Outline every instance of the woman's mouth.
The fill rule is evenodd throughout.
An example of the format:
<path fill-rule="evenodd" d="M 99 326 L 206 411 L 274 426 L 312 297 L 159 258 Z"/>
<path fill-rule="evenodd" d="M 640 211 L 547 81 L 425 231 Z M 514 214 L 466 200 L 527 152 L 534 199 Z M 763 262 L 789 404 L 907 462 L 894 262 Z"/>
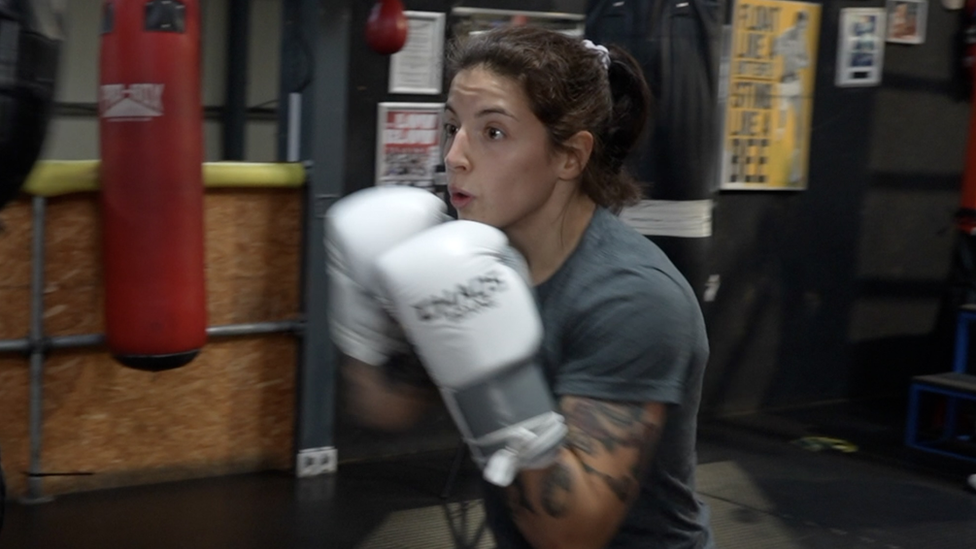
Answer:
<path fill-rule="evenodd" d="M 455 209 L 460 210 L 467 206 L 474 198 L 473 196 L 463 191 L 457 190 L 452 190 L 450 193 L 450 202 Z"/>

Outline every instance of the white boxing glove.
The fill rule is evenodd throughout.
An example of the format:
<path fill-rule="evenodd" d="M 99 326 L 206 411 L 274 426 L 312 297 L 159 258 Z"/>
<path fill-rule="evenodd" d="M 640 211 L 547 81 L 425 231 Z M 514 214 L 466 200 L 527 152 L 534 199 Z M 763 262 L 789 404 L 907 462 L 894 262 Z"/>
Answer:
<path fill-rule="evenodd" d="M 509 486 L 520 469 L 543 468 L 555 461 L 567 430 L 562 416 L 555 411 L 555 404 L 543 372 L 534 359 L 542 339 L 543 328 L 531 288 L 526 280 L 524 260 L 508 246 L 506 235 L 491 226 L 471 221 L 455 221 L 431 228 L 381 256 L 376 265 L 385 298 L 435 384 L 439 387 L 448 409 L 488 481 L 500 486 Z"/>
<path fill-rule="evenodd" d="M 329 283 L 329 324 L 333 341 L 344 354 L 371 365 L 380 366 L 391 356 L 408 352 L 409 348 L 400 329 L 375 297 L 376 282 L 374 262 L 381 254 L 423 231 L 449 219 L 444 201 L 427 191 L 403 185 L 366 188 L 338 200 L 326 213 L 325 241 L 327 253 L 327 271 Z"/>

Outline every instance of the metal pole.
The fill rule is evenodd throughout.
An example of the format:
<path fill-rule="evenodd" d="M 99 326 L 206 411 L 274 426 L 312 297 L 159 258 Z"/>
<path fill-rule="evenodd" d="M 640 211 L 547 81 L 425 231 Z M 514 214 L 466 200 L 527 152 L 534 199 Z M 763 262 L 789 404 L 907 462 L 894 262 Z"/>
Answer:
<path fill-rule="evenodd" d="M 276 156 L 277 161 L 299 161 L 302 151 L 299 146 L 305 133 L 300 127 L 295 125 L 296 117 L 300 116 L 305 90 L 311 83 L 312 57 L 309 40 L 305 33 L 308 26 L 304 21 L 303 8 L 303 0 L 283 0 L 282 5 L 282 16 L 279 88 L 278 94 L 279 98 Z"/>
<path fill-rule="evenodd" d="M 31 280 L 31 318 L 29 338 L 31 348 L 30 361 L 30 380 L 29 423 L 30 457 L 28 476 L 28 493 L 21 501 L 27 504 L 45 503 L 53 498 L 43 495 L 42 479 L 41 450 L 43 419 L 43 372 L 45 351 L 43 337 L 43 301 L 44 287 L 46 198 L 36 195 L 32 200 L 32 257 Z"/>
<path fill-rule="evenodd" d="M 247 0 L 231 0 L 228 7 L 227 75 L 223 116 L 223 159 L 228 160 L 244 160 L 246 124 L 248 68 L 248 39 L 251 1 Z"/>
<path fill-rule="evenodd" d="M 306 39 L 311 51 L 312 77 L 299 85 L 303 92 L 302 154 L 312 162 L 313 168 L 307 181 L 304 208 L 302 270 L 302 301 L 306 332 L 316 337 L 301 337 L 296 380 L 296 424 L 295 428 L 296 476 L 305 477 L 336 472 L 337 452 L 334 441 L 336 382 L 336 353 L 329 338 L 318 335 L 328 333 L 328 303 L 324 240 L 324 212 L 342 192 L 345 177 L 347 96 L 352 12 L 352 0 L 334 0 L 324 4 L 318 0 L 294 1 L 287 13 L 300 14 L 300 18 L 290 23 L 297 28 L 299 45 Z M 283 52 L 294 47 L 295 41 L 283 41 Z M 296 75 L 283 73 L 282 78 L 294 81 Z M 286 143 L 282 143 L 279 151 L 288 153 Z"/>

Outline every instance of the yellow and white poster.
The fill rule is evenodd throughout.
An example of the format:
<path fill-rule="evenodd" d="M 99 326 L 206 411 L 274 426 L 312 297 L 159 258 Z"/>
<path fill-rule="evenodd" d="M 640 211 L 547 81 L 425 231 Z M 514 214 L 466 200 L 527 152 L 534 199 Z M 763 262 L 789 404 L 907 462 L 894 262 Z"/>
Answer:
<path fill-rule="evenodd" d="M 726 190 L 804 190 L 807 186 L 810 135 L 821 7 L 817 4 L 776 0 L 738 0 L 734 10 L 727 84 L 728 93 L 724 121 L 721 189 Z"/>

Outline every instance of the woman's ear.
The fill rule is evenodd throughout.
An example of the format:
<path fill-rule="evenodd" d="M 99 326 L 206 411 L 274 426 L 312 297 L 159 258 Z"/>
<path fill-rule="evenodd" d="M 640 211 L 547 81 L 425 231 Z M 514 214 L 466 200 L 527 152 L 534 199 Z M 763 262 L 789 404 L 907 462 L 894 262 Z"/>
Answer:
<path fill-rule="evenodd" d="M 566 149 L 560 160 L 558 172 L 560 179 L 569 180 L 573 180 L 580 177 L 589 161 L 593 150 L 594 138 L 590 132 L 585 130 L 578 132 L 565 141 L 564 145 Z"/>

